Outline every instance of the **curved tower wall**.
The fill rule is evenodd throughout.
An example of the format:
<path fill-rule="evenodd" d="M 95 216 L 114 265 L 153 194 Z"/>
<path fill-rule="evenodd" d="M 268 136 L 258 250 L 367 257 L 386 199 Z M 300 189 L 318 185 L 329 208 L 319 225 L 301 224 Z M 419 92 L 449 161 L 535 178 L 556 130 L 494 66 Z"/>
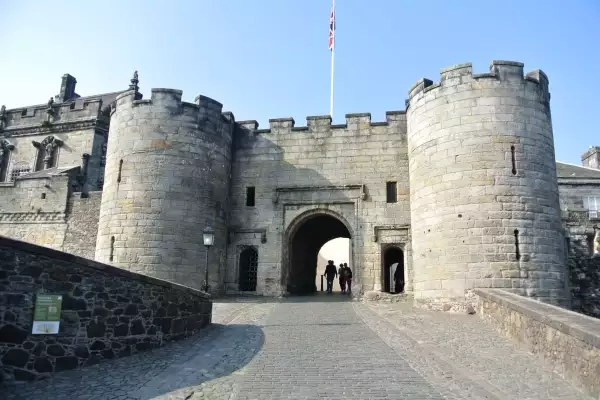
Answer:
<path fill-rule="evenodd" d="M 201 95 L 196 100 L 197 104 L 181 102 L 182 91 L 169 89 L 153 89 L 151 100 L 135 100 L 135 91 L 129 91 L 119 96 L 111 118 L 107 150 L 104 188 L 101 205 L 95 260 L 199 289 L 203 281 L 206 255 L 201 231 L 209 224 L 215 231 L 215 245 L 209 251 L 210 281 L 213 290 L 218 290 L 220 267 L 223 263 L 226 246 L 226 209 L 229 203 L 232 131 L 233 122 L 221 115 L 222 104 Z"/>
<path fill-rule="evenodd" d="M 471 289 L 479 287 L 500 288 L 548 302 L 563 304 L 566 300 L 565 245 L 561 222 L 547 76 L 539 69 L 523 76 L 523 63 L 494 60 L 487 74 L 472 74 L 471 64 L 458 65 L 442 70 L 440 84 L 424 79 L 416 83 L 409 92 L 409 105 L 407 111 L 411 217 L 415 300 L 431 308 L 460 309 L 470 302 Z"/>

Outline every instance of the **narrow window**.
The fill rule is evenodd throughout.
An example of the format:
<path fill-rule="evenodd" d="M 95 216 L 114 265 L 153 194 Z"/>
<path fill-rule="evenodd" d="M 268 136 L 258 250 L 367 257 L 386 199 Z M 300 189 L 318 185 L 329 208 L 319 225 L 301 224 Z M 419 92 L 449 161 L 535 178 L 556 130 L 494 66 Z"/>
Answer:
<path fill-rule="evenodd" d="M 515 148 L 514 144 L 512 147 L 511 145 L 511 151 L 512 169 L 512 174 L 515 175 L 516 175 L 517 172 L 516 167 L 515 149 Z"/>
<path fill-rule="evenodd" d="M 21 116 L 23 116 L 23 117 L 27 115 L 27 109 L 24 109 L 23 111 L 22 109 Z"/>
<path fill-rule="evenodd" d="M 566 244 L 566 248 L 567 256 L 569 256 L 571 252 L 571 247 L 570 238 L 568 237 L 565 238 Z"/>
<path fill-rule="evenodd" d="M 115 238 L 113 235 L 111 238 L 110 250 L 109 261 L 111 261 L 112 263 L 114 256 L 114 246 Z"/>
<path fill-rule="evenodd" d="M 514 230 L 515 242 L 515 251 L 516 259 L 519 260 L 520 260 L 520 256 L 519 241 L 519 236 L 518 238 L 519 233 L 518 229 L 516 229 Z"/>
<path fill-rule="evenodd" d="M 76 109 L 75 108 L 75 102 L 72 102 L 70 105 L 70 110 Z"/>
<path fill-rule="evenodd" d="M 386 183 L 387 203 L 396 203 L 397 201 L 397 183 L 395 182 L 388 182 Z"/>
<path fill-rule="evenodd" d="M 246 206 L 253 207 L 255 206 L 255 187 L 247 187 L 246 198 Z"/>
<path fill-rule="evenodd" d="M 123 163 L 123 159 L 121 159 L 119 163 L 119 167 L 118 174 L 117 182 L 120 183 L 121 181 L 121 176 Z"/>
<path fill-rule="evenodd" d="M 46 199 L 46 193 L 42 193 L 41 195 L 41 199 Z"/>

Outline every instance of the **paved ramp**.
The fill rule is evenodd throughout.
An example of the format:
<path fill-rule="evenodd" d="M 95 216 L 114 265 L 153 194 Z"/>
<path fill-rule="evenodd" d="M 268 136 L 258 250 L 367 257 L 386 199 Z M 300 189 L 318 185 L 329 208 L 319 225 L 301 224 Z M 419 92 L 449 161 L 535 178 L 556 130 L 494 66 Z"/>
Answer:
<path fill-rule="evenodd" d="M 414 399 L 588 399 L 584 395 L 549 370 L 534 357 L 519 349 L 486 326 L 475 316 L 425 312 L 406 305 L 368 305 L 349 301 L 346 296 L 335 294 L 296 298 L 270 302 L 227 300 L 215 304 L 214 326 L 198 337 L 170 344 L 163 348 L 79 370 L 59 374 L 54 378 L 7 391 L 7 398 L 96 399 Z"/>

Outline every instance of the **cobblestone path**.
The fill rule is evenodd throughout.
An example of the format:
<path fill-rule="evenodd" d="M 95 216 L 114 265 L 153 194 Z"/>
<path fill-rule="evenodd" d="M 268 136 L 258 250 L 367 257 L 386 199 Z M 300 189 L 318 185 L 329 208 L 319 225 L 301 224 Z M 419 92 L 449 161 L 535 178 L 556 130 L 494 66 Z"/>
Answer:
<path fill-rule="evenodd" d="M 61 373 L 53 378 L 6 391 L 7 399 L 213 399 L 217 400 L 286 399 L 534 399 L 547 400 L 588 399 L 526 352 L 520 350 L 486 326 L 475 316 L 434 313 L 414 309 L 407 305 L 382 305 L 351 302 L 339 295 L 288 299 L 282 301 L 218 302 L 214 307 L 213 326 L 197 337 L 169 344 L 162 348 L 75 371 Z"/>

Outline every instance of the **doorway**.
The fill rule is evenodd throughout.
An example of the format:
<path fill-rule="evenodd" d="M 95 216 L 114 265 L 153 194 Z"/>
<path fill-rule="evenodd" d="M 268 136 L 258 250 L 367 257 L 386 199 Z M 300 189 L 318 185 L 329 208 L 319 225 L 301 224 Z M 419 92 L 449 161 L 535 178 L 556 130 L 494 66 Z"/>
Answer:
<path fill-rule="evenodd" d="M 306 294 L 311 294 L 320 290 L 320 286 L 317 285 L 317 273 L 318 257 L 320 249 L 328 242 L 333 239 L 340 238 L 346 238 L 351 239 L 350 232 L 346 226 L 341 220 L 330 214 L 325 212 L 311 214 L 298 224 L 289 237 L 288 252 L 288 270 L 286 282 L 287 291 L 291 294 L 299 295 Z M 346 260 L 352 270 L 351 260 Z"/>
<path fill-rule="evenodd" d="M 251 292 L 256 291 L 257 281 L 258 253 L 256 249 L 252 247 L 247 247 L 240 252 L 239 263 L 239 291 L 247 291 Z"/>
<path fill-rule="evenodd" d="M 396 276 L 404 282 L 406 283 L 404 267 L 404 254 L 401 248 L 396 246 L 390 246 L 385 249 L 383 255 L 383 266 L 382 270 L 383 280 L 383 291 L 389 293 L 399 293 L 404 291 L 404 285 L 399 285 L 400 282 L 395 282 L 394 276 Z"/>

